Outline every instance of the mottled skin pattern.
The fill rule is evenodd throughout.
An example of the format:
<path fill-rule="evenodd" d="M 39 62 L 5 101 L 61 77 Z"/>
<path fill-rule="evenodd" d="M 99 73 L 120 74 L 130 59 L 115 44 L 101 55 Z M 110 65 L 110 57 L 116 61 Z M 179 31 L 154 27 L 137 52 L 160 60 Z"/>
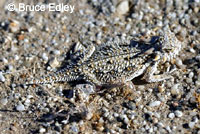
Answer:
<path fill-rule="evenodd" d="M 117 84 L 124 83 L 144 74 L 143 78 L 148 82 L 157 82 L 165 80 L 171 78 L 169 70 L 161 74 L 154 74 L 158 69 L 158 67 L 164 65 L 164 63 L 171 62 L 178 54 L 181 49 L 182 44 L 168 28 L 164 33 L 154 38 L 154 40 L 149 43 L 141 42 L 132 40 L 126 41 L 120 41 L 117 39 L 114 41 L 110 41 L 106 43 L 99 46 L 96 46 L 92 44 L 85 48 L 81 44 L 77 44 L 73 53 L 71 53 L 71 59 L 76 62 L 67 66 L 67 67 L 51 75 L 42 78 L 38 80 L 34 80 L 30 83 L 35 84 L 41 84 L 57 82 L 62 81 L 69 81 L 80 80 L 82 79 L 88 82 L 95 84 L 96 86 Z M 162 69 L 158 71 L 163 71 Z"/>

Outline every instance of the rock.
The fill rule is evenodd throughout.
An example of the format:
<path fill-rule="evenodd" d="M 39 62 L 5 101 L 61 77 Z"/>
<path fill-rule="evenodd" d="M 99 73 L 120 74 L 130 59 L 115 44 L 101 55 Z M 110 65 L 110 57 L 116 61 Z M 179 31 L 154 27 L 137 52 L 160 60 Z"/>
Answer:
<path fill-rule="evenodd" d="M 13 19 L 9 26 L 10 30 L 10 31 L 14 33 L 18 31 L 20 27 L 20 23 L 18 21 L 14 20 Z"/>
<path fill-rule="evenodd" d="M 126 14 L 129 10 L 129 2 L 126 0 L 121 2 L 117 5 L 117 7 L 116 11 L 118 15 L 122 15 Z"/>
<path fill-rule="evenodd" d="M 173 119 L 175 116 L 175 114 L 173 113 L 169 113 L 168 117 L 171 119 Z"/>
<path fill-rule="evenodd" d="M 178 89 L 179 84 L 175 84 L 171 89 L 171 94 L 174 95 L 179 95 L 180 93 L 179 87 Z"/>
<path fill-rule="evenodd" d="M 60 55 L 60 51 L 58 50 L 53 50 L 53 53 L 56 55 Z"/>
<path fill-rule="evenodd" d="M 195 122 L 189 122 L 188 126 L 191 128 L 194 128 L 195 124 Z"/>
<path fill-rule="evenodd" d="M 42 127 L 42 128 L 39 129 L 39 133 L 43 133 L 46 132 L 46 129 Z"/>
<path fill-rule="evenodd" d="M 176 61 L 176 65 L 180 67 L 184 64 L 183 63 L 181 59 L 177 58 Z"/>
<path fill-rule="evenodd" d="M 42 54 L 42 58 L 44 61 L 48 61 L 48 57 L 46 53 L 44 53 Z"/>
<path fill-rule="evenodd" d="M 16 110 L 19 111 L 24 111 L 25 109 L 24 105 L 22 104 L 20 104 L 16 106 Z"/>
<path fill-rule="evenodd" d="M 0 101 L 2 105 L 6 105 L 8 101 L 7 98 L 4 98 L 0 100 Z"/>
<path fill-rule="evenodd" d="M 1 71 L 0 74 L 0 80 L 1 82 L 5 82 L 5 78 L 2 73 Z"/>
<path fill-rule="evenodd" d="M 152 102 L 148 105 L 151 107 L 159 106 L 161 103 L 160 101 L 155 101 L 153 102 Z"/>
<path fill-rule="evenodd" d="M 58 60 L 56 59 L 58 58 L 52 58 L 51 60 L 50 58 L 49 64 L 52 68 L 56 68 L 59 64 Z"/>
<path fill-rule="evenodd" d="M 127 116 L 128 115 L 123 114 L 121 116 L 120 114 L 120 119 L 126 124 L 128 125 L 129 124 L 129 120 Z"/>
<path fill-rule="evenodd" d="M 181 111 L 177 110 L 176 109 L 175 114 L 177 117 L 182 117 L 183 115 L 183 113 Z"/>
<path fill-rule="evenodd" d="M 189 78 L 191 78 L 192 79 L 194 75 L 194 72 L 190 72 L 189 74 Z"/>

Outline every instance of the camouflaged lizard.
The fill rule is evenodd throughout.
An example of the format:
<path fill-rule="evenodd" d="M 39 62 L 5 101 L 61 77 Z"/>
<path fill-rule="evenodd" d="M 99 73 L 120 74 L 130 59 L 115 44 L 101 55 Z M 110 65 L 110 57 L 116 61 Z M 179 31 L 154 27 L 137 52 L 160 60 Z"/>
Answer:
<path fill-rule="evenodd" d="M 63 81 L 66 82 L 70 81 L 83 80 L 92 83 L 97 86 L 119 84 L 128 82 L 137 77 L 143 75 L 143 79 L 149 82 L 157 82 L 172 78 L 169 70 L 161 67 L 166 63 L 170 63 L 179 53 L 182 47 L 182 43 L 176 38 L 174 33 L 170 32 L 169 27 L 164 33 L 160 35 L 153 38 L 151 42 L 143 42 L 131 40 L 119 41 L 121 40 L 109 41 L 106 43 L 99 46 L 92 44 L 85 48 L 82 44 L 77 44 L 74 51 L 71 55 L 71 59 L 76 62 L 68 65 L 63 69 L 51 75 L 37 79 L 33 80 L 30 84 L 45 84 Z M 157 73 L 158 71 L 163 73 Z"/>

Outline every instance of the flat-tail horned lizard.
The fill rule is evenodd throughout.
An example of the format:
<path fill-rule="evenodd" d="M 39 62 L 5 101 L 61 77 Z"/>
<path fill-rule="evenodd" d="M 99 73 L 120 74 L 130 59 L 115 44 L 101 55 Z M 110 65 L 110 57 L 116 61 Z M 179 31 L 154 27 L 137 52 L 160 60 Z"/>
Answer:
<path fill-rule="evenodd" d="M 85 48 L 82 44 L 77 44 L 74 51 L 71 55 L 71 59 L 76 60 L 76 62 L 68 65 L 63 69 L 51 75 L 46 76 L 39 79 L 34 79 L 30 84 L 44 84 L 63 81 L 69 82 L 67 81 L 84 80 L 91 83 L 97 86 L 108 85 L 112 85 L 125 83 L 143 74 L 143 79 L 149 82 L 157 82 L 172 78 L 170 75 L 170 68 L 159 70 L 162 65 L 163 67 L 165 63 L 170 63 L 177 56 L 180 51 L 182 47 L 182 43 L 176 38 L 174 33 L 172 33 L 168 27 L 163 34 L 153 37 L 151 42 L 144 42 L 132 40 L 121 40 L 109 41 L 106 43 L 98 46 L 92 44 Z M 157 73 L 159 71 L 162 73 Z"/>

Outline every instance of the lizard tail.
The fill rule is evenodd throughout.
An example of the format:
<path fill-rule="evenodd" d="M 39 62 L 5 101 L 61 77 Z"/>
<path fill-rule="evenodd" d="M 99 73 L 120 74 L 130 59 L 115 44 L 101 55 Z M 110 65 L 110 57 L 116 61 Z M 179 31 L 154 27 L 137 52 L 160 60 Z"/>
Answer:
<path fill-rule="evenodd" d="M 49 84 L 57 82 L 67 82 L 76 80 L 80 77 L 78 76 L 68 76 L 64 74 L 62 75 L 52 75 L 44 77 L 38 78 L 40 79 L 35 79 L 31 80 L 28 84 Z"/>

